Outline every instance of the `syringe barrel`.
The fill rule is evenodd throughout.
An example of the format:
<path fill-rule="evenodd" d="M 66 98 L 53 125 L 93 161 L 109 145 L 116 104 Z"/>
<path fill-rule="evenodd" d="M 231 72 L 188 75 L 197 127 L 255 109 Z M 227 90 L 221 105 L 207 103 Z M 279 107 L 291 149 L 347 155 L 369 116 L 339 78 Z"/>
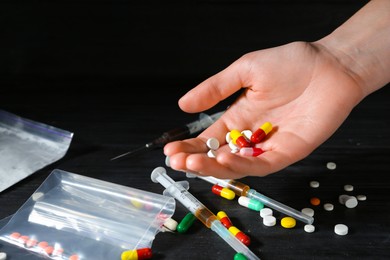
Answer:
<path fill-rule="evenodd" d="M 254 260 L 259 260 L 259 258 L 244 244 L 239 240 L 218 220 L 217 221 L 213 221 L 211 225 L 211 230 L 212 230 L 216 233 L 230 245 L 237 253 L 241 253 L 245 255 L 247 259 Z"/>
<path fill-rule="evenodd" d="M 211 176 L 203 176 L 195 175 L 195 176 L 204 180 L 212 184 L 216 184 L 223 187 L 228 188 L 234 192 L 237 196 L 246 196 L 246 195 L 250 188 L 248 185 L 232 179 L 221 179 Z"/>
<path fill-rule="evenodd" d="M 314 218 L 303 213 L 290 207 L 272 199 L 263 195 L 259 193 L 255 190 L 254 189 L 250 189 L 247 193 L 247 197 L 261 201 L 263 204 L 268 206 L 278 211 L 294 218 L 308 224 L 312 224 L 314 222 Z"/>

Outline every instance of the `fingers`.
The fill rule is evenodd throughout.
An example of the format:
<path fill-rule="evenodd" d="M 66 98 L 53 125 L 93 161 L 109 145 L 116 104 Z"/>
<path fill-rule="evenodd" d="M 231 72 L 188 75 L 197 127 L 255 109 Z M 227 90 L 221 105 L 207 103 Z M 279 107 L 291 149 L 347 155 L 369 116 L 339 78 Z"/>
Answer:
<path fill-rule="evenodd" d="M 243 78 L 241 74 L 243 73 L 242 66 L 242 62 L 238 60 L 232 64 L 224 70 L 207 79 L 185 94 L 179 101 L 179 105 L 182 110 L 186 112 L 193 113 L 206 110 L 212 107 L 221 101 L 225 99 L 243 87 L 243 82 L 240 80 Z"/>

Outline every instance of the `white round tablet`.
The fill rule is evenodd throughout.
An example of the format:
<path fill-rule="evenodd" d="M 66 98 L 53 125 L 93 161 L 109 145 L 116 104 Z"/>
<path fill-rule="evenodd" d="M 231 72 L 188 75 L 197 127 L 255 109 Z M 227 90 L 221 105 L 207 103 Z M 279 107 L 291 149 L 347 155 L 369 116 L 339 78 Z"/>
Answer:
<path fill-rule="evenodd" d="M 314 215 L 314 210 L 310 208 L 304 208 L 300 211 L 306 215 L 313 217 Z"/>
<path fill-rule="evenodd" d="M 350 196 L 345 194 L 341 194 L 343 195 L 340 195 L 338 199 L 340 204 L 344 205 L 346 201 Z"/>
<path fill-rule="evenodd" d="M 357 199 L 360 201 L 365 201 L 367 199 L 366 195 L 357 195 Z"/>
<path fill-rule="evenodd" d="M 272 216 L 273 214 L 273 210 L 269 208 L 264 208 L 260 210 L 260 217 L 264 218 L 266 216 Z"/>
<path fill-rule="evenodd" d="M 218 140 L 219 139 L 213 138 L 209 138 L 206 142 L 207 147 L 212 150 L 217 150 L 219 148 L 220 144 Z"/>
<path fill-rule="evenodd" d="M 354 189 L 353 185 L 347 184 L 348 185 L 344 185 L 344 190 L 347 191 L 353 191 Z"/>
<path fill-rule="evenodd" d="M 332 211 L 334 209 L 334 205 L 330 203 L 325 203 L 323 206 L 326 211 Z"/>
<path fill-rule="evenodd" d="M 263 219 L 263 224 L 266 226 L 275 226 L 276 224 L 276 218 L 274 216 L 270 215 L 271 216 L 265 216 Z"/>
<path fill-rule="evenodd" d="M 232 139 L 230 135 L 230 132 L 227 132 L 225 137 L 226 143 L 230 143 L 230 142 Z"/>
<path fill-rule="evenodd" d="M 252 131 L 250 130 L 244 130 L 240 133 L 243 135 L 244 135 L 244 137 L 248 140 L 250 140 L 252 135 Z"/>
<path fill-rule="evenodd" d="M 328 169 L 332 170 L 336 169 L 336 163 L 332 162 L 328 162 L 326 166 Z"/>
<path fill-rule="evenodd" d="M 310 183 L 310 187 L 314 188 L 318 188 L 320 185 L 318 181 L 311 181 Z"/>
<path fill-rule="evenodd" d="M 311 233 L 315 231 L 315 226 L 310 224 L 306 224 L 304 227 L 304 231 L 309 232 L 307 233 Z"/>
<path fill-rule="evenodd" d="M 347 200 L 345 202 L 345 206 L 348 208 L 354 208 L 358 205 L 358 201 L 356 197 L 352 196 L 349 196 Z"/>
<path fill-rule="evenodd" d="M 344 235 L 348 234 L 348 226 L 347 226 L 343 224 L 337 224 L 336 226 L 335 224 L 334 231 L 337 235 Z"/>
<path fill-rule="evenodd" d="M 230 141 L 228 145 L 229 145 L 229 147 L 232 151 L 237 149 L 238 151 L 239 149 L 239 147 L 232 142 L 234 141 Z"/>
<path fill-rule="evenodd" d="M 207 154 L 208 157 L 212 158 L 216 158 L 217 152 L 218 151 L 213 150 L 209 150 Z"/>

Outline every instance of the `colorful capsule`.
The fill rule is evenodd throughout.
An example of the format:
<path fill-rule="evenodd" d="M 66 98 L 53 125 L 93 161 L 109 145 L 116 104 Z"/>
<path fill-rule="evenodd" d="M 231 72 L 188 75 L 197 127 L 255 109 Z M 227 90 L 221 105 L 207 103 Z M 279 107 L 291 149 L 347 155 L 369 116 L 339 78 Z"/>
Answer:
<path fill-rule="evenodd" d="M 152 253 L 151 248 L 139 248 L 141 249 L 129 250 L 122 252 L 121 256 L 121 260 L 137 260 L 148 259 L 152 258 Z"/>
<path fill-rule="evenodd" d="M 231 226 L 228 230 L 239 240 L 244 244 L 247 246 L 249 246 L 250 242 L 250 238 L 243 232 L 236 227 L 235 226 Z"/>
<path fill-rule="evenodd" d="M 190 212 L 180 221 L 181 222 L 177 225 L 176 230 L 180 233 L 185 233 L 194 222 L 196 220 L 196 216 Z"/>
<path fill-rule="evenodd" d="M 261 142 L 265 137 L 272 129 L 272 124 L 269 122 L 267 122 L 262 125 L 252 134 L 251 139 L 250 137 L 251 142 L 256 144 Z"/>
<path fill-rule="evenodd" d="M 234 256 L 234 260 L 247 260 L 247 257 L 242 253 L 236 253 Z"/>
<path fill-rule="evenodd" d="M 220 186 L 217 184 L 216 184 L 212 186 L 212 191 L 213 193 L 222 197 L 229 200 L 233 200 L 235 197 L 235 193 L 231 190 L 227 188 Z"/>
<path fill-rule="evenodd" d="M 232 226 L 233 226 L 231 221 L 230 219 L 224 211 L 219 211 L 217 214 L 217 216 L 220 221 L 227 229 L 231 227 Z"/>
<path fill-rule="evenodd" d="M 245 196 L 240 196 L 238 200 L 238 202 L 240 205 L 256 211 L 260 211 L 263 207 L 264 209 L 264 204 L 258 200 L 249 198 Z"/>
<path fill-rule="evenodd" d="M 245 137 L 241 132 L 235 129 L 234 129 L 230 131 L 230 135 L 234 144 L 236 144 L 239 148 L 246 147 L 251 147 L 251 144 Z"/>
<path fill-rule="evenodd" d="M 251 156 L 255 157 L 263 153 L 264 152 L 261 148 L 253 147 L 244 147 L 240 149 L 240 154 L 244 156 Z"/>

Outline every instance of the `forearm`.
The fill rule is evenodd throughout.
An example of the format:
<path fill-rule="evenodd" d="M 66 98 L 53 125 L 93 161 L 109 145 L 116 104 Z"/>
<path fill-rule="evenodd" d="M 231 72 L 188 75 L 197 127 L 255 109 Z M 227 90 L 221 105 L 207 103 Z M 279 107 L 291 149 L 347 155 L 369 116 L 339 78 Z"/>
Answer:
<path fill-rule="evenodd" d="M 321 45 L 334 55 L 347 71 L 357 82 L 361 88 L 362 98 L 366 96 L 387 84 L 390 80 L 390 0 L 372 0 L 342 25 L 330 34 L 314 43 Z"/>

